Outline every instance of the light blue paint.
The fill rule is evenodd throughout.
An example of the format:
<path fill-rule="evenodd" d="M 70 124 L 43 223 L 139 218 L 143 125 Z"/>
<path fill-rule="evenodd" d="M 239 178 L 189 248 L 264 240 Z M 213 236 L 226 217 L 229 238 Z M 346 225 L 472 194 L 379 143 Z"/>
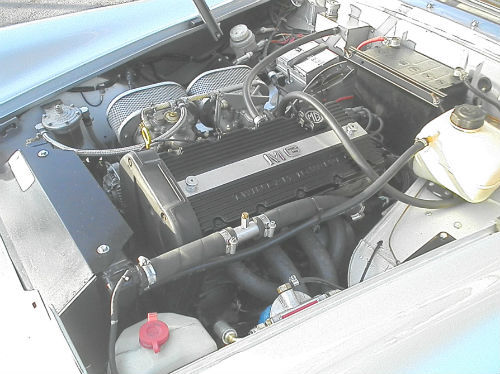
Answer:
<path fill-rule="evenodd" d="M 469 27 L 473 21 L 477 21 L 478 25 L 476 29 L 497 39 L 500 40 L 500 25 L 485 19 L 449 5 L 438 2 L 434 2 L 426 0 L 406 0 L 403 2 L 413 6 L 424 9 L 427 9 L 427 4 L 432 3 L 432 9 L 428 11 L 456 22 L 465 26 Z"/>
<path fill-rule="evenodd" d="M 34 86 L 43 84 L 47 79 L 75 69 L 118 48 L 123 47 L 131 42 L 148 36 L 167 27 L 196 16 L 198 12 L 192 1 L 162 0 L 149 0 L 90 10 L 78 13 L 45 19 L 38 21 L 6 27 L 0 30 L 0 58 L 2 69 L 0 69 L 0 79 L 2 86 L 0 93 L 0 104 L 4 103 L 14 95 L 30 89 Z M 212 7 L 224 0 L 212 0 L 208 2 Z"/>
<path fill-rule="evenodd" d="M 407 367 L 398 372 L 402 374 L 500 374 L 500 315 L 493 318 L 483 321 L 475 327 L 459 334 L 455 340 L 444 344 L 418 361 L 409 363 Z M 461 327 L 457 325 L 457 330 Z"/>
<path fill-rule="evenodd" d="M 145 52 L 162 45 L 171 37 L 191 28 L 188 21 L 198 17 L 198 11 L 191 0 L 144 0 L 135 2 L 90 10 L 72 14 L 4 27 L 0 29 L 0 81 L 2 85 L 0 92 L 0 120 L 28 105 L 32 105 L 61 91 L 65 88 L 108 70 Z M 231 9 L 244 8 L 249 5 L 253 6 L 269 0 L 207 0 L 208 5 L 220 16 Z"/>

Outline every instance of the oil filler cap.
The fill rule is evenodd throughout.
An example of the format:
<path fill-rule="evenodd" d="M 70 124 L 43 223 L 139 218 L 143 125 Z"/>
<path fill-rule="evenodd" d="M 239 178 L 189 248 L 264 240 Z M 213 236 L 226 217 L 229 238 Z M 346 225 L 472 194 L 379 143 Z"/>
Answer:
<path fill-rule="evenodd" d="M 159 353 L 161 345 L 162 345 L 168 340 L 169 336 L 169 329 L 167 325 L 162 321 L 158 320 L 158 316 L 157 313 L 148 313 L 148 318 L 147 322 L 143 324 L 140 328 L 139 333 L 139 341 L 142 347 L 149 349 L 152 349 L 155 353 Z"/>
<path fill-rule="evenodd" d="M 480 107 L 468 104 L 465 104 L 455 107 L 450 117 L 451 122 L 457 127 L 464 130 L 476 130 L 482 127 L 485 121 L 486 115 Z"/>

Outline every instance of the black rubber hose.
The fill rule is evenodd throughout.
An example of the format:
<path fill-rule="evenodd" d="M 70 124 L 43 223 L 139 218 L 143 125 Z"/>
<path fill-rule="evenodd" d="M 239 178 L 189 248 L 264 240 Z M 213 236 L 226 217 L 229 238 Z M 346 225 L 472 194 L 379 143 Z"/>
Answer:
<path fill-rule="evenodd" d="M 295 289 L 304 293 L 308 293 L 307 287 L 303 284 L 301 275 L 293 262 L 287 254 L 283 250 L 280 246 L 275 246 L 264 253 L 264 256 L 267 262 L 270 266 L 273 274 L 274 274 L 279 278 L 282 283 L 288 283 L 291 275 L 295 275 L 299 281 L 299 285 Z"/>
<path fill-rule="evenodd" d="M 119 296 L 123 285 L 128 279 L 133 270 L 129 269 L 122 276 L 117 283 L 114 288 L 111 296 L 110 309 L 110 328 L 108 346 L 108 363 L 110 371 L 110 374 L 118 374 L 118 371 L 116 363 L 116 355 L 115 348 L 116 342 L 118 335 L 118 320 Z"/>
<path fill-rule="evenodd" d="M 217 231 L 207 236 L 169 251 L 151 259 L 151 264 L 155 270 L 158 283 L 160 283 L 164 280 L 169 278 L 178 273 L 187 270 L 200 264 L 206 263 L 210 259 L 220 256 L 225 255 L 226 251 L 226 244 L 224 239 Z"/>
<path fill-rule="evenodd" d="M 335 195 L 321 195 L 298 200 L 285 204 L 266 212 L 266 215 L 269 219 L 277 222 L 280 228 L 289 226 L 297 223 L 309 218 L 317 213 L 319 208 L 324 210 L 331 208 L 347 201 L 346 197 Z"/>
<path fill-rule="evenodd" d="M 464 82 L 467 88 L 477 96 L 494 106 L 499 112 L 500 110 L 500 102 L 490 97 L 485 93 L 479 89 L 473 86 L 472 85 L 466 78 Z"/>
<path fill-rule="evenodd" d="M 262 56 L 263 57 L 265 58 L 267 56 L 269 48 L 275 35 L 278 33 L 278 29 L 276 29 L 270 34 L 269 38 L 266 43 L 263 49 Z"/>
<path fill-rule="evenodd" d="M 317 277 L 304 277 L 303 280 L 306 284 L 309 283 L 315 283 L 325 285 L 329 287 L 334 290 L 336 289 L 340 290 L 344 290 L 346 288 L 339 285 L 329 281 L 328 280 Z"/>
<path fill-rule="evenodd" d="M 298 39 L 291 43 L 285 45 L 271 53 L 254 66 L 248 74 L 243 84 L 242 92 L 245 104 L 249 113 L 254 120 L 260 116 L 258 111 L 251 98 L 251 91 L 252 83 L 259 73 L 264 70 L 267 66 L 271 64 L 280 56 L 308 42 L 316 40 L 324 37 L 338 34 L 340 32 L 339 28 L 334 28 L 311 34 Z"/>
<path fill-rule="evenodd" d="M 217 231 L 207 236 L 169 251 L 151 259 L 151 263 L 156 272 L 158 283 L 161 283 L 165 279 L 169 279 L 176 274 L 197 265 L 202 264 L 212 258 L 226 254 L 226 244 L 222 236 Z M 279 223 L 279 227 L 286 227 L 297 223 L 311 217 L 317 213 L 319 205 L 325 209 L 335 206 L 347 199 L 345 197 L 324 195 L 294 201 L 271 210 L 265 214 L 271 219 Z"/>
<path fill-rule="evenodd" d="M 339 268 L 343 262 L 344 257 L 346 248 L 348 244 L 348 235 L 345 221 L 341 216 L 327 222 L 329 231 L 330 239 L 329 251 L 336 266 Z"/>
<path fill-rule="evenodd" d="M 313 267 L 316 271 L 320 278 L 322 278 L 337 284 L 339 283 L 339 277 L 335 266 L 326 248 L 321 243 L 316 236 L 311 230 L 306 229 L 298 234 L 297 239 L 300 246 L 308 258 Z"/>
<path fill-rule="evenodd" d="M 239 286 L 241 288 L 250 294 L 258 298 L 267 302 L 271 303 L 278 297 L 277 289 L 278 285 L 264 278 L 259 276 L 250 270 L 248 268 L 243 262 L 236 262 L 227 266 L 227 271 L 229 275 Z"/>
<path fill-rule="evenodd" d="M 292 101 L 297 100 L 301 100 L 306 102 L 319 112 L 340 140 L 348 153 L 354 161 L 369 178 L 373 181 L 377 179 L 378 175 L 354 144 L 342 128 L 335 118 L 323 104 L 316 98 L 306 93 L 298 91 L 294 91 L 286 95 L 279 103 L 277 109 L 278 113 L 283 113 L 287 105 Z M 438 209 L 452 207 L 464 201 L 462 199 L 456 198 L 441 200 L 427 200 L 421 199 L 407 195 L 391 186 L 387 184 L 383 189 L 389 196 L 406 204 L 427 209 Z"/>
<path fill-rule="evenodd" d="M 184 270 L 171 273 L 166 272 L 162 269 L 157 268 L 157 274 L 161 272 L 161 277 L 157 277 L 157 282 L 154 286 L 160 285 L 166 282 L 197 272 L 202 271 L 236 262 L 257 254 L 263 251 L 295 236 L 300 232 L 305 229 L 329 220 L 347 212 L 374 195 L 382 189 L 406 164 L 414 155 L 426 146 L 423 141 L 417 141 L 400 156 L 381 176 L 363 191 L 357 195 L 334 207 L 323 211 L 321 206 L 316 204 L 320 201 L 325 201 L 311 198 L 300 200 L 297 202 L 307 201 L 315 207 L 317 214 L 311 217 L 287 231 L 283 231 L 271 238 L 260 242 L 231 256 L 224 256 L 205 261 Z M 152 258 L 151 263 L 161 264 Z"/>
<path fill-rule="evenodd" d="M 347 271 L 346 264 L 354 248 L 355 242 L 355 234 L 351 225 L 342 217 L 338 217 L 328 222 L 329 239 L 329 252 L 333 259 L 335 265 L 338 270 L 339 284 L 347 284 Z"/>

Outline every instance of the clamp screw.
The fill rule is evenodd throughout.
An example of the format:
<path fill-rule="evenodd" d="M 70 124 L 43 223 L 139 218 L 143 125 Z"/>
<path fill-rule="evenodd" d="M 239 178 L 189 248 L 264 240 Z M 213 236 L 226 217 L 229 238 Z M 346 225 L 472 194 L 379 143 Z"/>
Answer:
<path fill-rule="evenodd" d="M 276 227 L 276 222 L 274 221 L 270 221 L 270 222 L 267 229 L 267 237 L 272 238 L 274 235 Z"/>
<path fill-rule="evenodd" d="M 231 237 L 229 240 L 229 246 L 228 251 L 231 255 L 236 253 L 236 251 L 238 243 L 238 238 L 236 237 Z"/>
<path fill-rule="evenodd" d="M 289 277 L 289 281 L 290 283 L 293 287 L 297 287 L 299 285 L 299 281 L 295 274 L 293 274 Z"/>

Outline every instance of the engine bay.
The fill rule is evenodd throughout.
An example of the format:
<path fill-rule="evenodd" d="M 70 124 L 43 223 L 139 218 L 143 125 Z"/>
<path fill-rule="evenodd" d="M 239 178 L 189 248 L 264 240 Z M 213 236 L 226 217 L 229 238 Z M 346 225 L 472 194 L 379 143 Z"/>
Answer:
<path fill-rule="evenodd" d="M 36 178 L 46 192 L 59 180 L 59 187 L 43 194 L 77 245 L 60 262 L 61 280 L 46 282 L 58 313 L 89 373 L 169 373 L 228 345 L 236 344 L 345 290 L 438 248 L 472 234 L 493 223 L 498 216 L 500 176 L 500 105 L 497 99 L 500 83 L 486 74 L 479 53 L 471 57 L 475 65 L 448 65 L 441 55 L 432 56 L 403 24 L 391 28 L 360 21 L 360 8 L 347 2 L 276 0 L 242 12 L 220 23 L 223 34 L 214 40 L 207 31 L 179 39 L 76 86 L 19 116 L 35 132 L 26 141 L 32 155 L 17 151 L 9 160 L 10 169 L 22 192 L 30 190 Z M 79 221 L 85 217 L 98 230 L 85 233 Z M 14 202 L 18 192 L 12 187 L 5 194 Z M 25 164 L 35 177 L 26 179 Z M 80 283 L 70 274 L 81 273 Z"/>

